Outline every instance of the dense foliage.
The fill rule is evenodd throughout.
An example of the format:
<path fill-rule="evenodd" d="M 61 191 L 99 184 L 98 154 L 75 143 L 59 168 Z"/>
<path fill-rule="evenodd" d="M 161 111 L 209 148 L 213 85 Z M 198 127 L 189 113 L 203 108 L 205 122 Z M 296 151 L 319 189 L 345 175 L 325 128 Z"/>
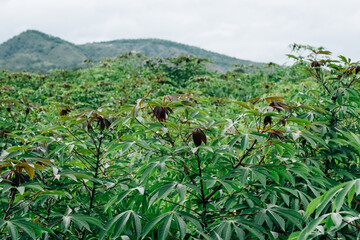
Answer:
<path fill-rule="evenodd" d="M 271 64 L 251 74 L 244 69 L 224 74 L 208 73 L 205 67 L 206 60 L 189 57 L 151 59 L 138 54 L 127 53 L 114 60 L 106 59 L 97 67 L 76 71 L 55 71 L 48 75 L 1 72 L 0 133 L 1 204 L 0 235 L 2 239 L 311 239 L 355 239 L 359 237 L 360 196 L 359 159 L 360 150 L 359 125 L 359 81 L 360 66 L 343 56 L 332 60 L 329 51 L 294 44 L 294 64 L 288 68 Z"/>

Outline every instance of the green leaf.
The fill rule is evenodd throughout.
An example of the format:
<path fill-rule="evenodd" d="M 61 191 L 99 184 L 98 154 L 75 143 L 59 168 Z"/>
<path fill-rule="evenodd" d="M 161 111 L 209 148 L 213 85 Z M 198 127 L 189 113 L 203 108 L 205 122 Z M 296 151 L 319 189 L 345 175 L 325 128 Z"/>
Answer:
<path fill-rule="evenodd" d="M 260 226 L 256 226 L 256 224 L 247 223 L 246 224 L 243 220 L 240 224 L 250 232 L 255 235 L 258 239 L 263 240 L 265 239 L 264 236 L 260 230 L 259 232 Z"/>
<path fill-rule="evenodd" d="M 337 56 L 346 64 L 348 64 L 349 63 L 347 58 L 342 55 Z"/>
<path fill-rule="evenodd" d="M 19 187 L 17 187 L 17 189 L 21 195 L 23 195 L 25 191 L 25 187 L 21 186 Z"/>
<path fill-rule="evenodd" d="M 275 211 L 281 216 L 285 218 L 286 222 L 291 222 L 294 224 L 300 229 L 302 228 L 302 223 L 304 222 L 304 218 L 299 214 L 299 212 L 293 209 L 289 209 L 281 207 L 275 206 L 277 207 L 273 207 L 274 212 Z"/>
<path fill-rule="evenodd" d="M 115 203 L 118 197 L 119 196 L 114 196 L 106 203 L 104 211 L 105 212 Z"/>
<path fill-rule="evenodd" d="M 322 199 L 322 196 L 320 196 L 316 198 L 311 201 L 307 207 L 306 210 L 305 214 L 308 216 L 310 215 L 316 210 Z"/>
<path fill-rule="evenodd" d="M 313 234 L 312 233 L 315 229 L 329 214 L 325 214 L 311 221 L 301 232 L 298 238 L 298 240 L 307 240 L 309 235 Z"/>
<path fill-rule="evenodd" d="M 335 199 L 334 203 L 335 211 L 338 212 L 342 208 L 345 198 L 345 197 L 354 185 L 355 183 L 355 181 L 351 181 L 340 191 Z"/>
<path fill-rule="evenodd" d="M 343 204 L 345 197 L 346 194 L 357 181 L 358 180 L 354 180 L 352 181 L 346 182 L 338 185 L 330 189 L 321 196 L 316 198 L 317 199 L 312 200 L 306 210 L 306 215 L 308 215 L 309 216 L 312 212 L 316 210 L 316 213 L 315 218 L 318 218 L 323 210 L 327 205 L 329 202 L 333 200 L 334 196 L 340 192 L 341 192 L 342 200 L 341 198 L 337 198 L 335 202 L 335 209 L 340 210 Z"/>
<path fill-rule="evenodd" d="M 329 202 L 333 200 L 333 197 L 342 189 L 336 188 L 332 188 L 324 195 L 323 195 L 321 200 L 320 203 L 316 209 L 315 219 L 316 218 L 318 218 L 322 212 L 322 210 L 326 207 Z"/>
<path fill-rule="evenodd" d="M 175 188 L 176 184 L 175 182 L 171 182 L 173 183 L 168 183 L 159 188 L 156 193 L 152 196 L 149 202 L 149 209 L 155 201 L 166 197 L 171 191 Z"/>
<path fill-rule="evenodd" d="M 143 182 L 150 173 L 153 172 L 153 171 L 156 166 L 156 164 L 152 164 L 151 166 L 146 166 L 145 170 L 146 171 L 142 172 L 140 181 Z"/>
<path fill-rule="evenodd" d="M 131 214 L 131 211 L 126 211 L 117 222 L 114 228 L 114 232 L 113 237 L 118 237 L 120 235 L 129 219 Z"/>
<path fill-rule="evenodd" d="M 18 227 L 26 232 L 32 239 L 36 239 L 36 237 L 35 233 L 33 229 L 34 226 L 30 224 L 29 223 L 30 219 L 21 219 L 23 220 L 17 219 L 19 220 L 13 221 L 11 222 Z"/>
<path fill-rule="evenodd" d="M 198 114 L 199 114 L 199 111 L 192 111 L 190 115 L 191 120 L 193 118 Z"/>
<path fill-rule="evenodd" d="M 117 196 L 116 201 L 117 203 L 121 202 L 124 198 L 126 198 L 127 195 L 135 189 L 131 189 L 126 191 L 125 191 L 121 193 Z M 107 204 L 106 206 L 106 210 L 107 210 L 109 206 Z"/>
<path fill-rule="evenodd" d="M 250 168 L 246 167 L 243 167 L 238 170 L 239 174 L 239 178 L 241 187 L 243 187 L 247 184 L 248 180 L 247 182 L 248 179 L 249 173 Z"/>
<path fill-rule="evenodd" d="M 167 212 L 163 214 L 150 221 L 145 227 L 142 235 L 142 239 L 144 239 L 149 232 L 154 228 L 154 226 L 164 218 L 169 215 L 173 213 L 171 212 Z"/>
<path fill-rule="evenodd" d="M 183 183 L 184 185 L 194 190 L 196 191 L 194 192 L 198 192 L 196 193 L 201 194 L 201 192 L 200 187 L 199 189 L 196 185 L 188 183 Z"/>
<path fill-rule="evenodd" d="M 81 229 L 83 227 L 89 231 L 91 231 L 89 224 L 81 218 L 80 218 L 76 216 L 71 216 L 72 221 Z"/>
<path fill-rule="evenodd" d="M 94 225 L 100 228 L 101 229 L 103 229 L 104 228 L 102 224 L 101 220 L 95 217 L 90 216 L 81 214 L 73 214 L 70 216 L 75 217 L 78 219 L 80 219 L 87 222 L 88 223 L 92 225 Z"/>
<path fill-rule="evenodd" d="M 0 228 L 7 223 L 6 221 L 0 218 Z"/>
<path fill-rule="evenodd" d="M 181 184 L 177 184 L 177 185 L 176 187 L 180 197 L 180 201 L 184 200 L 187 191 L 185 186 Z"/>
<path fill-rule="evenodd" d="M 273 211 L 269 211 L 270 214 L 274 217 L 276 221 L 283 231 L 285 231 L 285 223 L 284 219 L 277 214 Z"/>
<path fill-rule="evenodd" d="M 244 153 L 247 148 L 249 141 L 249 136 L 248 134 L 244 134 L 244 135 L 241 140 L 241 143 L 240 143 L 242 151 L 243 151 Z"/>
<path fill-rule="evenodd" d="M 176 214 L 175 213 L 175 218 L 177 223 L 180 234 L 180 238 L 183 239 L 185 237 L 186 233 L 186 224 L 182 217 Z"/>
<path fill-rule="evenodd" d="M 263 186 L 264 187 L 266 187 L 266 176 L 258 171 L 257 172 L 254 168 L 253 172 L 257 177 L 260 182 Z"/>
<path fill-rule="evenodd" d="M 67 231 L 70 225 L 71 219 L 71 217 L 69 216 L 63 216 L 63 222 L 64 230 Z"/>
<path fill-rule="evenodd" d="M 338 213 L 332 213 L 331 215 L 331 219 L 333 222 L 335 226 L 336 227 L 340 226 L 340 225 L 342 222 L 342 216 Z"/>
<path fill-rule="evenodd" d="M 325 50 L 320 50 L 316 53 L 319 54 L 326 55 L 330 55 L 333 53 L 331 51 Z"/>
<path fill-rule="evenodd" d="M 229 146 L 232 147 L 234 146 L 237 141 L 241 138 L 241 135 L 237 135 L 229 142 Z"/>
<path fill-rule="evenodd" d="M 233 225 L 237 238 L 240 239 L 245 239 L 245 233 L 242 229 L 238 227 L 234 224 Z"/>
<path fill-rule="evenodd" d="M 141 235 L 142 227 L 139 215 L 138 215 L 133 211 L 132 210 L 133 220 L 133 225 L 134 225 L 137 238 L 138 239 L 139 239 Z"/>
<path fill-rule="evenodd" d="M 289 237 L 288 240 L 298 240 L 301 233 L 302 232 L 298 231 L 296 232 L 292 232 Z"/>
<path fill-rule="evenodd" d="M 7 225 L 7 229 L 9 230 L 10 235 L 13 240 L 17 240 L 18 239 L 17 234 L 17 230 L 13 223 L 9 221 L 6 221 Z"/>
<path fill-rule="evenodd" d="M 241 106 L 242 107 L 243 107 L 250 110 L 251 108 L 247 103 L 239 101 L 232 101 L 235 103 Z"/>
<path fill-rule="evenodd" d="M 222 239 L 226 240 L 230 240 L 231 239 L 232 231 L 231 224 L 228 222 L 227 222 L 225 227 L 224 230 L 224 238 Z"/>
<path fill-rule="evenodd" d="M 184 218 L 194 224 L 194 225 L 198 230 L 202 232 L 203 231 L 203 227 L 202 226 L 198 220 L 197 218 L 192 215 L 188 213 L 183 211 L 179 211 L 178 214 L 179 214 Z"/>
<path fill-rule="evenodd" d="M 294 55 L 288 54 L 286 54 L 287 57 L 292 58 L 296 60 L 300 59 Z"/>
<path fill-rule="evenodd" d="M 4 150 L 1 154 L 0 159 L 0 161 L 2 161 L 13 158 L 17 156 L 22 154 L 22 152 L 20 151 L 13 151 L 11 152 L 5 151 Z M 8 150 L 10 151 L 9 148 Z"/>
<path fill-rule="evenodd" d="M 274 145 L 274 146 L 281 157 L 283 155 L 284 151 L 281 145 L 279 144 L 278 144 Z"/>
<path fill-rule="evenodd" d="M 107 223 L 104 229 L 104 230 L 101 231 L 99 235 L 99 239 L 101 240 L 105 237 L 107 232 L 111 229 L 112 229 L 114 224 L 118 221 L 119 218 L 123 216 L 126 212 L 122 212 L 124 213 L 119 214 L 112 219 L 109 223 Z"/>
<path fill-rule="evenodd" d="M 230 184 L 225 181 L 220 181 L 225 188 L 228 193 L 231 194 L 232 194 L 232 193 L 234 190 Z"/>
<path fill-rule="evenodd" d="M 356 185 L 354 184 L 351 188 L 348 193 L 348 204 L 349 208 L 351 205 L 351 201 L 352 203 L 355 193 L 356 189 Z"/>
<path fill-rule="evenodd" d="M 288 122 L 293 122 L 298 124 L 302 126 L 311 125 L 311 122 L 306 119 L 298 118 L 294 117 L 290 117 L 285 120 Z"/>
<path fill-rule="evenodd" d="M 169 214 L 164 220 L 160 227 L 159 232 L 160 240 L 166 240 L 167 236 L 168 236 L 170 227 L 172 222 L 173 214 Z"/>

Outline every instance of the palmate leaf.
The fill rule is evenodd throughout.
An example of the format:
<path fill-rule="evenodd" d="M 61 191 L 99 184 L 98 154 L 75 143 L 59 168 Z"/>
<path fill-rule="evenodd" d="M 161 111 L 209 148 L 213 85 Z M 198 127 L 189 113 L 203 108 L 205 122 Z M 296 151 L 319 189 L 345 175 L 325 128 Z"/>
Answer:
<path fill-rule="evenodd" d="M 112 233 L 114 226 L 115 223 L 122 217 L 123 217 L 126 213 L 128 217 L 130 215 L 128 211 L 125 212 L 121 213 L 116 216 L 106 225 L 104 229 L 100 232 L 99 239 L 105 239 L 103 238 L 107 235 L 106 234 L 110 232 L 110 234 Z"/>
<path fill-rule="evenodd" d="M 236 223 L 233 223 L 234 230 L 238 239 L 245 239 L 245 232 L 239 227 L 234 224 Z"/>
<path fill-rule="evenodd" d="M 36 235 L 41 236 L 42 231 L 40 227 L 36 224 L 32 223 L 30 219 L 21 218 L 21 219 L 12 220 L 11 222 L 15 225 L 20 229 L 27 233 L 32 239 L 36 239 Z"/>
<path fill-rule="evenodd" d="M 343 207 L 347 194 L 348 198 L 347 204 L 350 206 L 352 200 L 355 194 L 358 195 L 360 194 L 360 179 L 356 179 L 338 185 L 330 189 L 322 195 L 318 197 L 311 201 L 306 210 L 306 215 L 310 215 L 314 212 L 316 212 L 314 220 L 310 222 L 306 228 L 302 230 L 300 235 L 298 239 L 305 240 L 324 219 L 330 216 L 333 223 L 339 225 L 341 216 L 337 214 Z M 336 213 L 330 213 L 324 214 L 323 211 L 331 203 L 333 204 L 332 211 Z"/>
<path fill-rule="evenodd" d="M 354 148 L 360 153 L 360 140 L 359 136 L 358 136 L 352 132 L 347 132 L 341 131 L 342 134 L 347 138 L 348 142 L 348 144 Z"/>
<path fill-rule="evenodd" d="M 64 230 L 66 231 L 69 229 L 70 225 L 72 222 L 76 224 L 79 228 L 80 229 L 84 228 L 91 232 L 90 225 L 88 224 L 94 225 L 100 228 L 101 229 L 103 228 L 102 224 L 100 220 L 94 217 L 89 216 L 81 214 L 71 214 L 62 217 L 62 225 Z"/>
<path fill-rule="evenodd" d="M 213 232 L 216 237 L 219 237 L 219 239 L 228 240 L 230 240 L 232 235 L 233 230 L 232 227 L 232 221 L 224 221 L 220 223 Z"/>
<path fill-rule="evenodd" d="M 6 224 L 7 224 L 6 226 L 9 232 L 11 237 L 13 240 L 17 240 L 18 239 L 17 235 L 18 237 L 18 233 L 17 230 L 15 226 L 11 221 L 7 221 Z"/>
<path fill-rule="evenodd" d="M 35 239 L 37 238 L 36 235 L 40 236 L 41 238 L 42 230 L 39 225 L 36 224 L 30 221 L 32 220 L 28 218 L 13 218 L 12 220 L 6 221 L 0 219 L 0 225 L 1 229 L 5 224 L 12 239 L 18 239 L 18 230 L 20 230 L 26 233 L 30 238 Z M 3 238 L 6 239 L 6 238 L 7 237 Z"/>
<path fill-rule="evenodd" d="M 142 239 L 144 239 L 149 232 L 154 228 L 157 223 L 158 223 L 163 219 L 169 215 L 173 213 L 172 212 L 169 212 L 165 213 L 157 217 L 151 221 L 146 225 L 142 234 Z"/>
<path fill-rule="evenodd" d="M 244 135 L 241 140 L 241 143 L 240 143 L 242 151 L 243 151 L 244 153 L 247 148 L 249 143 L 249 136 L 248 134 L 244 134 Z"/>
<path fill-rule="evenodd" d="M 202 226 L 196 217 L 195 217 L 189 213 L 183 211 L 179 211 L 175 213 L 179 215 L 183 218 L 190 222 L 201 232 L 203 232 L 203 228 Z"/>
<path fill-rule="evenodd" d="M 181 201 L 184 200 L 185 197 L 187 192 L 186 187 L 182 184 L 178 183 L 180 184 L 177 184 L 176 188 L 177 190 Z"/>
<path fill-rule="evenodd" d="M 265 221 L 269 228 L 270 229 L 272 229 L 274 225 L 278 225 L 285 233 L 287 227 L 293 228 L 292 227 L 291 223 L 292 223 L 297 227 L 300 229 L 302 228 L 303 218 L 298 212 L 290 208 L 285 208 L 270 204 L 268 204 L 266 209 L 262 209 L 255 217 L 255 222 L 260 225 L 262 225 Z"/>
<path fill-rule="evenodd" d="M 158 229 L 158 237 L 159 239 L 163 239 L 165 240 L 169 234 L 172 223 L 174 221 L 177 227 L 177 229 L 180 235 L 180 239 L 184 239 L 188 230 L 186 222 L 191 222 L 195 227 L 199 233 L 203 233 L 203 229 L 200 223 L 197 219 L 197 218 L 190 214 L 182 211 L 177 211 L 179 212 L 171 211 L 173 212 L 168 212 L 161 215 L 157 217 L 151 221 L 146 225 L 142 234 L 142 239 L 143 239 L 151 232 L 149 231 L 155 230 L 155 226 L 162 221 L 162 222 Z M 175 227 L 175 225 L 172 226 Z"/>
<path fill-rule="evenodd" d="M 133 225 L 134 225 L 137 238 L 138 239 L 140 238 L 142 230 L 142 226 L 140 220 L 140 216 L 138 216 L 134 211 L 132 212 L 133 218 Z"/>
<path fill-rule="evenodd" d="M 76 181 L 78 181 L 78 179 L 91 179 L 91 174 L 90 176 L 87 172 L 78 170 L 77 171 L 69 170 L 71 169 L 66 169 L 59 172 L 60 177 L 61 176 L 65 176 L 68 177 L 73 180 Z"/>
<path fill-rule="evenodd" d="M 175 220 L 177 224 L 180 234 L 180 238 L 183 239 L 185 237 L 187 229 L 186 231 L 186 224 L 182 217 L 177 214 L 175 214 Z"/>
<path fill-rule="evenodd" d="M 270 215 L 275 219 L 275 221 L 280 227 L 284 232 L 285 230 L 285 220 L 274 211 L 269 211 Z"/>
<path fill-rule="evenodd" d="M 326 214 L 322 216 L 311 221 L 300 233 L 296 239 L 294 235 L 292 238 L 292 239 L 303 240 L 307 240 L 308 238 L 318 226 L 325 218 L 329 216 L 329 214 Z"/>
<path fill-rule="evenodd" d="M 150 208 L 154 202 L 160 199 L 164 198 L 168 195 L 169 195 L 172 190 L 174 190 L 177 185 L 177 183 L 175 182 L 170 182 L 172 183 L 167 183 L 159 188 L 156 192 L 151 198 L 149 202 L 149 206 L 148 207 Z"/>
<path fill-rule="evenodd" d="M 94 225 L 100 228 L 101 229 L 103 228 L 102 224 L 100 220 L 94 217 L 89 216 L 81 214 L 72 214 L 71 217 L 74 222 L 80 227 L 84 227 L 88 230 L 91 231 L 89 224 Z"/>
<path fill-rule="evenodd" d="M 359 195 L 360 193 L 360 179 L 356 179 L 351 181 L 340 184 L 330 189 L 322 195 L 312 200 L 306 210 L 306 213 L 309 217 L 316 209 L 316 213 L 315 217 L 319 217 L 323 210 L 330 202 L 334 202 L 333 209 L 334 211 L 338 212 L 342 207 L 344 203 L 345 197 L 346 195 L 350 193 L 350 197 L 354 197 L 354 194 Z M 351 201 L 349 198 L 348 203 L 351 203 Z M 354 185 L 355 189 L 353 187 Z"/>
<path fill-rule="evenodd" d="M 125 212 L 117 222 L 114 227 L 114 232 L 113 236 L 116 237 L 118 237 L 123 230 L 128 221 L 130 217 L 131 213 L 132 212 L 128 211 L 126 212 Z"/>
<path fill-rule="evenodd" d="M 173 219 L 174 214 L 169 214 L 169 215 L 165 217 L 160 227 L 159 232 L 159 239 L 161 240 L 165 240 L 169 234 L 170 227 Z"/>
<path fill-rule="evenodd" d="M 240 217 L 239 218 L 235 218 L 236 222 L 240 228 L 248 230 L 250 233 L 257 237 L 257 239 L 263 240 L 265 239 L 264 234 L 265 236 L 266 231 L 263 227 L 251 221 L 246 220 Z"/>
<path fill-rule="evenodd" d="M 144 193 L 144 188 L 142 187 L 135 187 L 137 188 L 133 188 L 120 193 L 120 194 L 115 196 L 111 198 L 105 206 L 105 208 L 104 212 L 105 212 L 111 207 L 115 204 L 115 205 L 119 203 L 126 198 L 129 194 L 135 190 L 137 190 L 142 196 Z"/>
<path fill-rule="evenodd" d="M 286 219 L 286 224 L 290 224 L 287 222 L 291 222 L 294 224 L 300 229 L 302 228 L 302 224 L 304 221 L 303 217 L 299 214 L 299 212 L 294 210 L 294 209 L 285 208 L 277 206 L 274 206 L 272 209 L 279 215 Z"/>

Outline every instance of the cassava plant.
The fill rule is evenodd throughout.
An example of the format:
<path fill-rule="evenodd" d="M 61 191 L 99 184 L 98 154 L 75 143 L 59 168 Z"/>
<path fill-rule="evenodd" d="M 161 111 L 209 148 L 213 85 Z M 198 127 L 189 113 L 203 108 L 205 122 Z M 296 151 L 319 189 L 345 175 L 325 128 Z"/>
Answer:
<path fill-rule="evenodd" d="M 54 71 L 48 75 L 0 72 L 0 143 L 1 157 L 0 200 L 3 211 L 0 222 L 0 239 L 255 239 L 357 239 L 359 235 L 360 184 L 358 179 L 359 149 L 359 64 L 341 56 L 334 60 L 328 50 L 300 45 L 293 45 L 295 64 L 289 67 L 269 64 L 258 69 L 230 71 L 220 74 L 206 71 L 204 60 L 193 57 L 153 59 L 134 53 L 126 53 L 115 59 L 106 59 L 97 66 L 77 71 Z"/>

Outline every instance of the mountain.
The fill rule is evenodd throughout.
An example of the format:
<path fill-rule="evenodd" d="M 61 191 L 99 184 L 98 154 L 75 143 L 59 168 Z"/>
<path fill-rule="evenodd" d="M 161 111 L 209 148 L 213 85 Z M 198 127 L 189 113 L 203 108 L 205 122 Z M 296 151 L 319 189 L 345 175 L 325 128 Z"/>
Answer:
<path fill-rule="evenodd" d="M 83 61 L 87 59 L 96 63 L 100 61 L 104 58 L 113 58 L 121 55 L 126 52 L 135 51 L 151 57 L 163 58 L 168 57 L 186 56 L 191 55 L 212 60 L 213 64 L 211 68 L 215 70 L 221 71 L 229 69 L 233 65 L 247 65 L 256 63 L 246 60 L 242 60 L 191 46 L 170 41 L 154 39 L 113 40 L 115 41 L 89 43 L 78 45 L 72 43 L 50 35 L 34 30 L 28 30 L 2 43 L 0 46 L 0 68 L 12 71 L 21 71 L 44 72 L 56 69 L 64 69 L 69 70 L 84 67 Z"/>
<path fill-rule="evenodd" d="M 29 30 L 18 35 L 0 45 L 0 68 L 4 68 L 13 71 L 24 71 L 45 72 L 52 69 L 69 69 L 78 67 L 83 60 L 87 58 L 83 50 L 74 44 L 52 36 L 33 30 Z"/>

